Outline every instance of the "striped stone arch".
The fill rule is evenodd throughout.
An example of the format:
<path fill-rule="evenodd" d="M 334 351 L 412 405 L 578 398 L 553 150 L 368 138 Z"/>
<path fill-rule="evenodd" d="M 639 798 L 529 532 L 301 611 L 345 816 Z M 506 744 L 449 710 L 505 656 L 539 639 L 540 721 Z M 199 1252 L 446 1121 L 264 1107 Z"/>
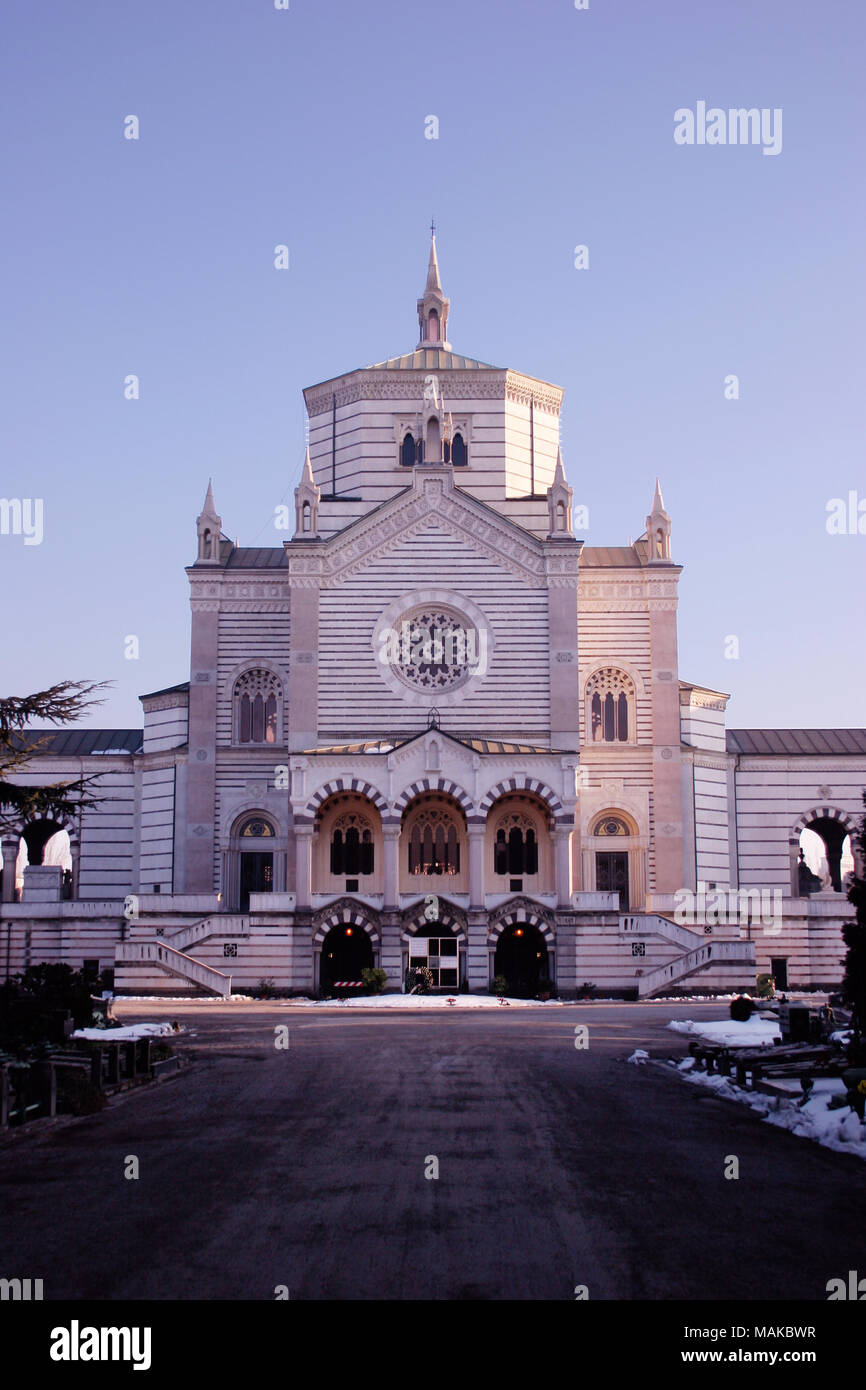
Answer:
<path fill-rule="evenodd" d="M 387 800 L 376 787 L 360 778 L 352 777 L 338 777 L 320 787 L 313 795 L 302 812 L 296 814 L 296 822 L 312 823 L 322 804 L 332 796 L 339 793 L 353 793 L 365 797 L 375 805 L 383 817 L 387 815 L 388 809 Z"/>
<path fill-rule="evenodd" d="M 440 792 L 452 796 L 459 803 L 468 819 L 474 814 L 473 801 L 460 786 L 449 779 L 441 777 L 425 777 L 413 783 L 399 795 L 394 804 L 394 811 L 397 817 L 401 817 L 408 804 L 418 796 L 431 792 Z"/>
<path fill-rule="evenodd" d="M 407 942 L 427 920 L 425 913 L 426 897 L 438 896 L 438 922 L 451 932 L 465 934 L 467 929 L 466 915 L 464 911 L 438 895 L 430 894 L 420 900 L 405 911 L 402 918 L 402 941 Z"/>
<path fill-rule="evenodd" d="M 854 816 L 836 807 L 823 806 L 813 808 L 799 817 L 794 825 L 791 838 L 798 840 L 801 831 L 809 827 L 810 822 L 814 820 L 827 819 L 836 820 L 844 827 L 847 834 L 854 836 L 858 827 Z"/>
<path fill-rule="evenodd" d="M 516 792 L 525 791 L 534 794 L 546 804 L 554 821 L 571 824 L 574 819 L 563 808 L 560 798 L 548 785 L 536 779 L 523 775 L 502 780 L 489 790 L 480 802 L 479 811 L 486 816 L 495 802 L 501 797 Z"/>
<path fill-rule="evenodd" d="M 377 926 L 369 910 L 352 899 L 343 899 L 331 904 L 316 914 L 313 920 L 314 929 L 313 945 L 321 946 L 330 930 L 340 926 L 351 926 L 360 928 L 368 934 L 374 947 L 379 945 L 379 935 Z"/>
<path fill-rule="evenodd" d="M 488 927 L 488 943 L 494 943 L 506 928 L 513 925 L 531 925 L 539 930 L 548 946 L 555 946 L 555 935 L 553 917 L 546 909 L 526 898 L 512 900 L 494 911 L 491 915 Z"/>

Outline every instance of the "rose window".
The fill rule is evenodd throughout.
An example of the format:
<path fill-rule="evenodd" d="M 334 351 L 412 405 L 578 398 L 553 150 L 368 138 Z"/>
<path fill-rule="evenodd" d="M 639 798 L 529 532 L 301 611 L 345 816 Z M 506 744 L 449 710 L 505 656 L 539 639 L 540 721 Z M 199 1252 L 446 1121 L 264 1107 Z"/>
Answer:
<path fill-rule="evenodd" d="M 400 626 L 393 668 L 406 683 L 418 689 L 433 692 L 455 689 L 468 679 L 478 661 L 478 641 L 474 627 L 458 614 L 431 607 L 415 612 L 403 620 Z"/>

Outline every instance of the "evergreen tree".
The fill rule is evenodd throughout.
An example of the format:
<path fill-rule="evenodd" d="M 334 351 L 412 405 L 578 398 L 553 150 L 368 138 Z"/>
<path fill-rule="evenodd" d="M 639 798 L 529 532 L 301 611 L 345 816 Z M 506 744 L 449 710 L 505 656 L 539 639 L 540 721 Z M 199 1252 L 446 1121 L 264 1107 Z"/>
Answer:
<path fill-rule="evenodd" d="M 82 808 L 94 806 L 97 800 L 93 793 L 94 775 L 40 786 L 26 785 L 11 779 L 26 772 L 34 754 L 43 751 L 51 735 L 28 730 L 26 726 L 36 719 L 58 725 L 74 723 L 91 706 L 102 703 L 95 693 L 105 688 L 106 683 L 64 681 L 28 696 L 0 698 L 0 831 L 20 828 L 36 816 L 61 821 L 70 819 Z"/>
<path fill-rule="evenodd" d="M 855 873 L 847 897 L 857 910 L 855 920 L 844 925 L 843 938 L 847 947 L 843 985 L 843 993 L 852 1010 L 852 1022 L 853 1028 L 852 1051 L 860 1056 L 866 1048 L 866 877 Z M 860 853 L 861 867 L 866 864 L 866 813 L 853 839 Z M 864 810 L 866 810 L 866 791 L 863 795 Z M 858 1064 L 852 1054 L 851 1061 Z"/>

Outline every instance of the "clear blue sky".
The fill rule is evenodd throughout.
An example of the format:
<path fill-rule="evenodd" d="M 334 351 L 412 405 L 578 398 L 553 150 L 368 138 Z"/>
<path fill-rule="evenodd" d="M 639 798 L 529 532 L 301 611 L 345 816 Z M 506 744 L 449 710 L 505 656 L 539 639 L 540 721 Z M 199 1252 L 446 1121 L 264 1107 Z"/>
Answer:
<path fill-rule="evenodd" d="M 827 499 L 865 493 L 864 440 L 864 176 L 866 10 L 858 0 L 594 1 L 581 13 L 570 0 L 294 1 L 286 13 L 267 0 L 6 1 L 2 25 L 4 243 L 1 496 L 44 498 L 44 543 L 0 535 L 3 692 L 24 693 L 64 677 L 114 680 L 114 692 L 89 723 L 129 727 L 141 722 L 137 695 L 188 678 L 187 565 L 195 558 L 195 522 L 210 474 L 226 532 L 244 544 L 279 544 L 272 510 L 297 484 L 305 443 L 302 386 L 413 347 L 433 211 L 455 349 L 565 386 L 564 455 L 576 501 L 590 506 L 589 544 L 621 544 L 642 532 L 656 474 L 661 477 L 681 577 L 680 666 L 683 677 L 731 692 L 731 726 L 837 726 L 866 724 L 863 624 L 865 536 L 826 534 Z M 772 158 L 756 147 L 675 145 L 674 111 L 697 104 L 783 109 L 783 152 Z M 273 269 L 275 244 L 290 246 L 291 270 Z M 590 270 L 573 269 L 573 247 L 590 246 Z M 140 376 L 140 400 L 124 400 L 124 377 Z M 723 399 L 726 374 L 739 375 L 740 400 Z M 140 140 L 123 139 L 123 119 L 139 116 Z M 124 660 L 126 635 L 140 638 L 140 659 Z M 424 139 L 426 115 L 439 116 L 439 140 Z M 739 637 L 739 660 L 724 659 L 727 635 Z"/>

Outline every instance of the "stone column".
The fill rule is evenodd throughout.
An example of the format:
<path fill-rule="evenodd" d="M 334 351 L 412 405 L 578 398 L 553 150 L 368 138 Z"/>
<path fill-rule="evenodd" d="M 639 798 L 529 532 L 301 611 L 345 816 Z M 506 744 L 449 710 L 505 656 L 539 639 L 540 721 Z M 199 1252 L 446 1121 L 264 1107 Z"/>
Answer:
<path fill-rule="evenodd" d="M 470 910 L 481 910 L 485 904 L 484 883 L 485 821 L 468 823 L 469 880 Z"/>
<path fill-rule="evenodd" d="M 488 920 L 486 911 L 470 911 L 467 917 L 467 951 L 466 974 L 468 988 L 471 993 L 487 993 L 489 988 Z"/>
<path fill-rule="evenodd" d="M 386 971 L 387 976 L 386 993 L 402 992 L 403 987 L 402 936 L 400 914 L 395 910 L 382 912 L 380 919 L 380 967 Z"/>
<path fill-rule="evenodd" d="M 16 833 L 6 835 L 2 837 L 3 867 L 2 902 L 15 902 L 15 874 L 20 836 Z"/>
<path fill-rule="evenodd" d="M 383 904 L 386 911 L 396 909 L 399 903 L 399 847 L 400 825 L 396 824 L 383 824 Z"/>
<path fill-rule="evenodd" d="M 312 861 L 313 825 L 296 824 L 295 829 L 296 861 L 296 900 L 298 909 L 309 909 L 311 905 L 312 875 Z"/>
<path fill-rule="evenodd" d="M 555 829 L 553 833 L 555 862 L 555 878 L 557 902 L 558 907 L 567 908 L 571 906 L 571 840 L 572 830 L 570 826 L 562 826 Z"/>

